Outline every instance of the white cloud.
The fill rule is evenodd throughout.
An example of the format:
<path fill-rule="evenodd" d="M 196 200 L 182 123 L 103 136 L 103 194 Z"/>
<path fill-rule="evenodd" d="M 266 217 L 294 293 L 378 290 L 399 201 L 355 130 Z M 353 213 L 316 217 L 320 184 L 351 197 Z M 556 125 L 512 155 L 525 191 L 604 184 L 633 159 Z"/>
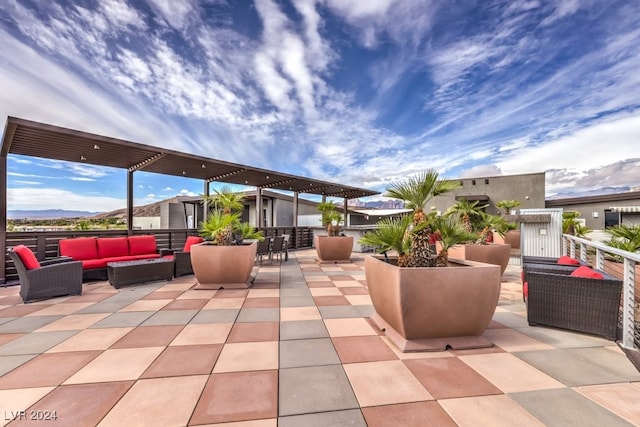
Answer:
<path fill-rule="evenodd" d="M 45 188 L 31 187 L 29 188 L 7 188 L 7 210 L 39 210 L 52 208 L 56 208 L 70 210 L 79 210 L 96 212 L 109 211 L 126 207 L 126 200 L 101 196 L 84 196 L 71 191 L 52 188 Z"/>

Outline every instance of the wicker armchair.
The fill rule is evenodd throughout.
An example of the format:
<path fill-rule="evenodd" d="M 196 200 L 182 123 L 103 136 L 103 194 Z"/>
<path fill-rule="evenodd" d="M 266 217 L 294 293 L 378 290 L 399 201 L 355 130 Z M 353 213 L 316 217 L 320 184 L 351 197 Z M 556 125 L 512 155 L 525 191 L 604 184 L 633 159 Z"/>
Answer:
<path fill-rule="evenodd" d="M 607 274 L 600 272 L 604 277 L 603 279 L 588 278 L 571 276 L 570 273 L 552 273 L 529 269 L 526 274 L 528 283 L 527 313 L 529 325 L 533 326 L 542 325 L 603 336 L 610 340 L 616 340 L 621 295 L 622 291 L 622 281 Z"/>
<path fill-rule="evenodd" d="M 25 303 L 36 300 L 43 299 L 65 295 L 78 295 L 82 294 L 82 263 L 79 261 L 72 261 L 67 257 L 44 261 L 39 262 L 39 267 L 28 269 L 25 265 L 22 259 L 14 250 L 14 248 L 9 248 L 8 253 L 14 264 L 18 274 L 20 283 L 20 295 Z"/>
<path fill-rule="evenodd" d="M 193 274 L 193 270 L 191 260 L 190 249 L 191 245 L 202 243 L 203 239 L 197 236 L 189 236 L 186 240 L 184 247 L 180 249 L 161 249 L 160 252 L 161 256 L 169 255 L 173 255 L 174 259 L 174 277 L 178 277 L 184 275 Z"/>

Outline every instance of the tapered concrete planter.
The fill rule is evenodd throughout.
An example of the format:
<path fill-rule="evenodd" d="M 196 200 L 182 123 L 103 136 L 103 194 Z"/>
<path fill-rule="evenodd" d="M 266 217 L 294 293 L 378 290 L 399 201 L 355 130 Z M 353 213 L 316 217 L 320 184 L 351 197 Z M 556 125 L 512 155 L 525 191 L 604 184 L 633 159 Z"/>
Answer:
<path fill-rule="evenodd" d="M 402 352 L 441 351 L 451 348 L 460 349 L 492 347 L 492 343 L 482 335 L 491 320 L 498 302 L 500 290 L 501 275 L 499 266 L 464 260 L 451 260 L 449 267 L 423 267 L 419 268 L 401 267 L 383 261 L 380 257 L 369 256 L 365 257 L 365 274 L 370 296 L 376 312 L 371 319 Z"/>
<path fill-rule="evenodd" d="M 250 277 L 256 256 L 257 244 L 253 243 L 245 245 L 221 246 L 204 243 L 191 246 L 191 260 L 194 274 L 198 283 L 198 288 L 225 289 L 247 288 L 251 286 Z"/>
<path fill-rule="evenodd" d="M 521 245 L 521 234 L 520 230 L 510 230 L 503 236 L 496 232 L 493 233 L 494 237 L 494 243 L 510 244 L 512 250 L 513 249 L 519 250 Z"/>
<path fill-rule="evenodd" d="M 448 256 L 452 258 L 469 260 L 474 261 L 497 265 L 501 266 L 501 275 L 505 271 L 509 261 L 511 252 L 511 247 L 507 244 L 495 244 L 477 245 L 470 244 L 464 245 L 456 245 L 448 250 Z"/>
<path fill-rule="evenodd" d="M 350 258 L 353 246 L 354 236 L 332 236 L 314 235 L 314 243 L 319 263 L 333 263 L 350 262 Z"/>

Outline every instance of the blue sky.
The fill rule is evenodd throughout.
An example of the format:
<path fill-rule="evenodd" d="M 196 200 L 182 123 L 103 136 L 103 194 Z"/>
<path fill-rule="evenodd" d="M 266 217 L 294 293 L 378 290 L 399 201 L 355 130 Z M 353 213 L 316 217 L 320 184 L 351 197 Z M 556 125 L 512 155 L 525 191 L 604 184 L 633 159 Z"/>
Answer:
<path fill-rule="evenodd" d="M 383 191 L 389 182 L 428 168 L 436 168 L 443 177 L 462 178 L 546 171 L 547 196 L 607 187 L 640 186 L 640 3 L 636 0 L 497 1 L 401 0 L 211 0 L 65 1 L 5 0 L 0 3 L 0 120 L 14 116 L 235 162 Z M 60 208 L 99 211 L 124 207 L 126 181 L 124 171 L 11 156 L 8 162 L 8 209 Z M 201 181 L 135 173 L 135 204 L 142 204 L 181 194 L 202 194 Z"/>

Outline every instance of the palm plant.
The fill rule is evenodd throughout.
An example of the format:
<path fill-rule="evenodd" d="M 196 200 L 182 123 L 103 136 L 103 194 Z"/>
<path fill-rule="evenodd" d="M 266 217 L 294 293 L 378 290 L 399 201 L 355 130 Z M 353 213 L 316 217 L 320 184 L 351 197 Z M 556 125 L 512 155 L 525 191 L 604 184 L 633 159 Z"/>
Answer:
<path fill-rule="evenodd" d="M 436 218 L 433 223 L 433 226 L 438 229 L 441 235 L 441 249 L 436 258 L 436 266 L 441 267 L 447 266 L 448 262 L 448 250 L 459 243 L 475 239 L 477 236 L 473 233 L 469 233 L 460 223 L 456 217 L 452 216 Z"/>
<path fill-rule="evenodd" d="M 378 223 L 378 227 L 375 231 L 367 233 L 360 241 L 365 243 L 377 240 L 382 248 L 394 245 L 401 247 L 403 251 L 398 251 L 399 256 L 398 265 L 412 267 L 426 267 L 436 265 L 430 245 L 429 237 L 434 230 L 431 225 L 436 215 L 428 215 L 424 214 L 424 208 L 428 201 L 437 196 L 453 190 L 459 187 L 459 182 L 439 179 L 438 174 L 435 170 L 427 170 L 409 178 L 405 181 L 391 184 L 385 193 L 385 196 L 404 200 L 406 207 L 413 210 L 412 215 L 401 221 L 396 222 L 382 221 Z M 393 234 L 389 228 L 394 228 Z M 399 240 L 401 234 L 403 239 Z"/>
<path fill-rule="evenodd" d="M 324 201 L 320 203 L 315 207 L 322 213 L 322 224 L 326 227 L 328 236 L 337 236 L 340 231 L 340 224 L 343 220 L 342 215 L 337 211 L 337 207 L 333 201 Z"/>
<path fill-rule="evenodd" d="M 408 231 L 414 218 L 408 215 L 404 215 L 398 218 L 386 218 L 379 221 L 375 230 L 367 232 L 359 241 L 359 243 L 376 247 L 379 252 L 384 254 L 387 259 L 387 251 L 395 251 L 398 255 L 398 266 L 405 267 L 409 265 L 409 255 L 412 240 L 411 235 Z"/>
<path fill-rule="evenodd" d="M 244 196 L 240 194 L 232 192 L 227 186 L 220 190 L 216 190 L 214 195 L 203 197 L 203 201 L 211 204 L 213 208 L 207 217 L 205 221 L 201 222 L 199 230 L 200 234 L 206 239 L 217 245 L 231 245 L 236 242 L 235 235 L 239 235 L 241 239 L 248 238 L 263 240 L 262 231 L 256 231 L 251 225 L 240 221 L 241 213 L 244 208 Z"/>
<path fill-rule="evenodd" d="M 465 229 L 468 233 L 472 233 L 476 227 L 474 227 L 482 218 L 485 208 L 489 206 L 488 204 L 480 205 L 480 201 L 469 201 L 465 199 L 460 199 L 445 212 L 444 216 L 457 216 L 462 222 Z"/>
<path fill-rule="evenodd" d="M 612 247 L 632 252 L 636 252 L 640 250 L 640 226 L 630 226 L 621 224 L 607 228 L 607 230 L 613 237 L 605 243 Z"/>
<path fill-rule="evenodd" d="M 497 208 L 504 209 L 506 215 L 510 215 L 511 214 L 511 210 L 521 205 L 521 202 L 517 200 L 502 200 L 498 202 L 497 201 L 496 206 Z"/>
<path fill-rule="evenodd" d="M 581 213 L 578 211 L 567 211 L 562 214 L 563 218 L 562 222 L 563 232 L 565 234 L 570 234 L 579 237 L 584 237 L 588 233 L 593 231 L 584 226 L 577 220 Z"/>

